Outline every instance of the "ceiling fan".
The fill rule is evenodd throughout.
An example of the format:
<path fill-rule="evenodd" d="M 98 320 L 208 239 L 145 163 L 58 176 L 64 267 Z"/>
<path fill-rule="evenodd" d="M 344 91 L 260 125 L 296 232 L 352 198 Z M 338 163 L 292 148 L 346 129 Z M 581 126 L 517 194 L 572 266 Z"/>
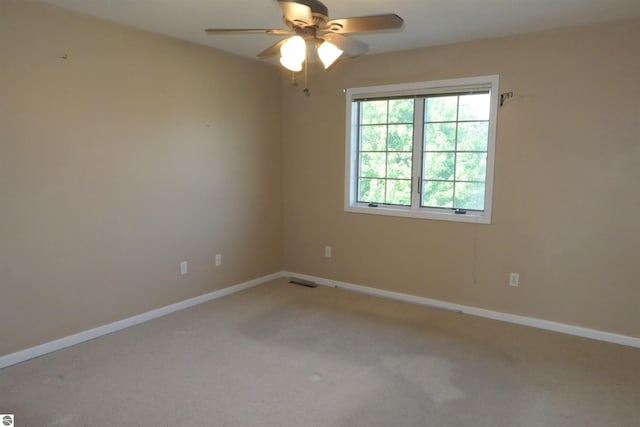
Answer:
<path fill-rule="evenodd" d="M 366 44 L 349 37 L 344 34 L 400 29 L 403 25 L 403 19 L 395 14 L 386 14 L 329 20 L 327 7 L 318 0 L 277 0 L 283 14 L 283 19 L 288 29 L 225 29 L 209 28 L 205 30 L 208 34 L 218 35 L 263 33 L 279 36 L 291 36 L 278 41 L 257 55 L 263 59 L 281 53 L 280 63 L 286 68 L 294 72 L 301 71 L 303 62 L 307 59 L 306 50 L 307 43 L 313 44 L 321 61 L 327 70 L 343 53 L 352 57 L 358 56 L 367 52 L 369 48 Z"/>

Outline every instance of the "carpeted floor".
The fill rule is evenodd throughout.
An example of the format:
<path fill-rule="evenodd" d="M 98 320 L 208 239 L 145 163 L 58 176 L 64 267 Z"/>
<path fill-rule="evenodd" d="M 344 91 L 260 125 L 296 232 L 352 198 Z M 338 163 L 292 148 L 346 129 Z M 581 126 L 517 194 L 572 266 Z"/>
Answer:
<path fill-rule="evenodd" d="M 297 286 L 279 280 L 24 363 L 0 370 L 0 413 L 15 413 L 17 426 L 109 426 L 386 426 L 581 426 L 640 426 L 640 350 L 411 305 L 324 287 L 313 289 Z"/>

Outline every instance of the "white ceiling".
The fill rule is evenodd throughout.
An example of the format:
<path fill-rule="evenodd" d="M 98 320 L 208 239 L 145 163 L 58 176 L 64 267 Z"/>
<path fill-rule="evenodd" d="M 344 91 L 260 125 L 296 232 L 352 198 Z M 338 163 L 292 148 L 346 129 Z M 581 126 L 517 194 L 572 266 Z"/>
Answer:
<path fill-rule="evenodd" d="M 329 9 L 329 19 L 396 12 L 405 20 L 404 31 L 380 34 L 359 34 L 354 37 L 368 44 L 372 53 L 376 53 L 430 46 L 599 22 L 620 20 L 640 16 L 640 0 L 376 0 L 322 0 Z M 204 28 L 286 28 L 281 17 L 281 12 L 276 0 L 44 0 L 42 1 L 93 16 L 212 47 L 251 58 L 281 38 L 265 34 L 224 36 L 204 34 Z"/>

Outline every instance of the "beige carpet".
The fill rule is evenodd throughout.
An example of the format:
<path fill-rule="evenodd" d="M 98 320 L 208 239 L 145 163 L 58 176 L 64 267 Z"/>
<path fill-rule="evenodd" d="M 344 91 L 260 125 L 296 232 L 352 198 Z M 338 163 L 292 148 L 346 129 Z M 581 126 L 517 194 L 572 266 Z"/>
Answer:
<path fill-rule="evenodd" d="M 329 288 L 308 289 L 279 280 L 52 354 L 0 370 L 0 413 L 16 413 L 16 427 L 37 426 L 409 426 L 640 426 L 640 350 L 400 303 Z"/>

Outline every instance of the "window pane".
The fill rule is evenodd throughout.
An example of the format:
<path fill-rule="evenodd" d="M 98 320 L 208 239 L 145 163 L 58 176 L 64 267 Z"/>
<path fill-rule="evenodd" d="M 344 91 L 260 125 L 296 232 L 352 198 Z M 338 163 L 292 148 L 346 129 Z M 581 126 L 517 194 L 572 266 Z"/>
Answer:
<path fill-rule="evenodd" d="M 426 99 L 425 114 L 425 122 L 433 122 L 456 121 L 457 115 L 457 108 L 458 96 L 444 96 L 442 97 L 431 97 Z"/>
<path fill-rule="evenodd" d="M 453 182 L 438 182 L 424 181 L 423 185 L 422 206 L 432 207 L 449 208 L 453 207 Z"/>
<path fill-rule="evenodd" d="M 387 125 L 369 125 L 367 126 L 361 126 L 361 151 L 385 151 L 386 149 Z"/>
<path fill-rule="evenodd" d="M 411 193 L 411 180 L 387 180 L 387 198 L 386 203 L 392 204 L 403 205 L 410 205 Z"/>
<path fill-rule="evenodd" d="M 484 210 L 484 195 L 485 187 L 484 183 L 467 183 L 457 182 L 455 185 L 455 202 L 454 207 L 456 208 L 474 210 Z"/>
<path fill-rule="evenodd" d="M 458 153 L 456 161 L 456 181 L 485 181 L 486 173 L 486 153 Z"/>
<path fill-rule="evenodd" d="M 455 160 L 455 153 L 439 153 L 427 152 L 425 155 L 425 164 L 423 174 L 424 178 L 428 180 L 454 180 Z"/>
<path fill-rule="evenodd" d="M 456 123 L 437 123 L 435 124 L 426 124 L 424 132 L 425 146 L 425 150 L 432 151 L 454 151 L 456 146 L 455 144 L 456 138 Z"/>
<path fill-rule="evenodd" d="M 385 180 L 381 179 L 360 179 L 359 184 L 358 200 L 361 202 L 373 202 L 380 203 L 384 202 L 385 188 Z"/>
<path fill-rule="evenodd" d="M 362 113 L 361 122 L 363 124 L 376 124 L 387 123 L 387 111 L 388 101 L 384 100 L 379 101 L 361 101 L 361 115 Z"/>
<path fill-rule="evenodd" d="M 389 125 L 388 129 L 388 151 L 412 151 L 413 125 Z"/>
<path fill-rule="evenodd" d="M 458 140 L 457 149 L 463 151 L 487 151 L 488 135 L 488 122 L 470 122 L 468 123 L 459 123 L 458 128 Z"/>
<path fill-rule="evenodd" d="M 387 178 L 398 178 L 411 179 L 412 159 L 412 153 L 389 153 L 387 159 Z"/>
<path fill-rule="evenodd" d="M 360 170 L 360 177 L 379 178 L 384 178 L 386 174 L 386 153 L 361 153 Z"/>
<path fill-rule="evenodd" d="M 396 100 L 389 100 L 389 123 L 413 123 L 414 107 L 414 99 L 398 99 Z"/>
<path fill-rule="evenodd" d="M 459 115 L 458 120 L 489 120 L 490 104 L 490 93 L 484 94 L 462 95 L 460 96 Z"/>

